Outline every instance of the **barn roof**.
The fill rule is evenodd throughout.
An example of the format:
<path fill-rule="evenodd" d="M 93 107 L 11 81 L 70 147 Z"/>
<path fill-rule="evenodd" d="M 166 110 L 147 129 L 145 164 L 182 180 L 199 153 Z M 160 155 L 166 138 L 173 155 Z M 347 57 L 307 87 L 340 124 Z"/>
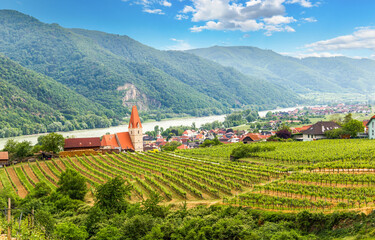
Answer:
<path fill-rule="evenodd" d="M 101 142 L 99 137 L 95 137 L 91 138 L 71 138 L 65 139 L 65 149 L 70 148 L 88 148 L 93 147 L 93 148 L 102 146 L 101 145 Z"/>
<path fill-rule="evenodd" d="M 0 160 L 8 160 L 9 158 L 8 152 L 0 152 Z"/>

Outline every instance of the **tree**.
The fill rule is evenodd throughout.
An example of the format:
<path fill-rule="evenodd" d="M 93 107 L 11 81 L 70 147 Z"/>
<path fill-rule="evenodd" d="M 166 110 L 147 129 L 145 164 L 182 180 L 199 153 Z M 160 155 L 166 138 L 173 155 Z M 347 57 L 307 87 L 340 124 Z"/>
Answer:
<path fill-rule="evenodd" d="M 162 150 L 165 151 L 175 151 L 177 148 L 178 147 L 183 144 L 180 144 L 182 143 L 175 141 L 170 142 L 166 143 L 163 147 L 162 145 Z"/>
<path fill-rule="evenodd" d="M 18 142 L 12 139 L 11 139 L 9 140 L 8 140 L 3 150 L 6 151 L 8 151 L 10 156 L 10 159 L 20 159 L 31 155 L 32 153 L 32 149 L 31 142 L 28 141 Z"/>
<path fill-rule="evenodd" d="M 126 211 L 128 203 L 126 199 L 127 196 L 130 195 L 131 188 L 130 185 L 125 185 L 125 181 L 121 177 L 117 176 L 117 177 L 110 180 L 104 184 L 97 187 L 95 195 L 96 205 L 101 209 L 105 211 L 110 214 L 116 213 L 120 213 L 122 211 Z"/>
<path fill-rule="evenodd" d="M 72 199 L 83 200 L 88 190 L 87 188 L 85 179 L 77 172 L 73 170 L 69 169 L 66 170 L 66 171 L 62 173 L 60 179 L 58 183 L 59 187 L 58 186 L 57 192 L 67 195 Z"/>
<path fill-rule="evenodd" d="M 120 240 L 122 236 L 122 235 L 119 229 L 113 226 L 107 226 L 105 227 L 100 229 L 96 236 L 91 239 L 95 240 Z"/>
<path fill-rule="evenodd" d="M 350 113 L 348 113 L 344 118 L 343 124 L 345 125 L 345 124 L 349 123 L 352 119 L 352 114 Z"/>
<path fill-rule="evenodd" d="M 272 116 L 272 112 L 270 111 L 269 110 L 266 114 L 266 118 L 271 118 Z"/>
<path fill-rule="evenodd" d="M 142 202 L 144 212 L 150 214 L 155 217 L 164 217 L 167 215 L 169 208 L 167 207 L 157 205 L 162 202 L 163 198 L 159 193 L 155 192 L 151 192 L 150 197 Z"/>
<path fill-rule="evenodd" d="M 350 120 L 344 124 L 343 128 L 348 132 L 350 133 L 351 137 L 356 137 L 359 132 L 363 132 L 364 131 L 364 127 L 362 122 L 354 119 L 352 119 Z"/>
<path fill-rule="evenodd" d="M 58 239 L 65 240 L 83 240 L 88 238 L 89 236 L 84 227 L 79 227 L 73 223 L 69 221 L 67 222 L 63 222 L 57 225 L 55 231 L 54 230 L 54 234 Z"/>
<path fill-rule="evenodd" d="M 276 133 L 276 136 L 283 139 L 287 139 L 291 138 L 292 133 L 290 129 L 290 128 L 285 125 L 284 124 L 281 128 L 280 127 Z"/>
<path fill-rule="evenodd" d="M 60 134 L 54 133 L 50 133 L 44 136 L 40 136 L 38 139 L 38 144 L 39 142 L 42 146 L 42 149 L 46 151 L 51 152 L 57 153 L 63 150 L 64 144 L 64 137 Z"/>

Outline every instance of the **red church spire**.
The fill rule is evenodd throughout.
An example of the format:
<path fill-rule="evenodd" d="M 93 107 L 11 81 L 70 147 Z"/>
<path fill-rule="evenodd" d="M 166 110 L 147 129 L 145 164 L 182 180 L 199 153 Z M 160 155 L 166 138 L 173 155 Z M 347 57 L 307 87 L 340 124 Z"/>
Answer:
<path fill-rule="evenodd" d="M 142 128 L 141 121 L 139 117 L 138 111 L 136 106 L 133 106 L 132 109 L 131 115 L 129 123 L 129 128 Z"/>

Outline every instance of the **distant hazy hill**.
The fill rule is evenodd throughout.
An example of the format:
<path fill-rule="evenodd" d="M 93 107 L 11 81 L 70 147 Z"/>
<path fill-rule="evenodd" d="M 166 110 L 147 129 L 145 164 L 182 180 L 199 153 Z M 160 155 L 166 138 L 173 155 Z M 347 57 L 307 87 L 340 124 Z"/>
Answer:
<path fill-rule="evenodd" d="M 144 45 L 126 36 L 122 36 L 93 31 L 77 29 L 65 29 L 56 24 L 45 24 L 34 18 L 15 11 L 0 10 L 0 52 L 25 67 L 48 76 L 68 87 L 72 90 L 108 110 L 107 117 L 122 116 L 128 112 L 128 106 L 135 103 L 142 108 L 160 109 L 165 112 L 188 113 L 195 115 L 204 114 L 221 113 L 234 106 L 251 105 L 256 105 L 263 108 L 292 105 L 300 101 L 298 97 L 291 91 L 266 81 L 246 76 L 238 71 L 188 53 L 173 51 L 160 51 Z M 89 104 L 86 110 L 93 110 Z"/>
<path fill-rule="evenodd" d="M 197 49 L 186 51 L 188 52 L 207 59 L 212 60 L 225 66 L 233 67 L 245 74 L 254 77 L 268 80 L 274 83 L 283 85 L 299 93 L 314 92 L 331 92 L 333 93 L 344 92 L 373 93 L 375 89 L 375 61 L 367 59 L 354 59 L 343 57 L 321 58 L 309 58 L 299 59 L 281 55 L 269 50 L 264 50 L 253 47 L 222 47 L 217 46 L 209 48 Z"/>

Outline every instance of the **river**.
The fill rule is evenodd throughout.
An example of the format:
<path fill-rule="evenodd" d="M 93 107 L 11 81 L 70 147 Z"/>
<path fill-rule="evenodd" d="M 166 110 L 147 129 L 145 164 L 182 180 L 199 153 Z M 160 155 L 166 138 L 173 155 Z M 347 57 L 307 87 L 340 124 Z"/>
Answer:
<path fill-rule="evenodd" d="M 165 129 L 172 126 L 178 126 L 182 125 L 187 126 L 191 126 L 194 122 L 197 128 L 204 124 L 218 120 L 223 122 L 226 115 L 216 115 L 214 116 L 202 117 L 180 118 L 182 119 L 165 120 L 158 122 L 157 121 L 151 122 L 147 122 L 143 124 L 143 132 L 154 130 L 154 127 L 157 125 Z M 99 137 L 109 133 L 113 134 L 114 133 L 123 132 L 128 130 L 128 125 L 122 125 L 114 127 L 93 129 L 71 131 L 69 132 L 58 132 L 65 137 Z M 0 138 L 0 149 L 3 149 L 4 146 L 9 139 L 13 139 L 17 141 L 30 141 L 33 145 L 37 143 L 37 138 L 42 135 L 45 135 L 46 133 L 42 134 L 38 134 L 21 136 L 9 138 Z M 259 116 L 264 117 L 268 111 L 276 112 L 281 111 L 291 111 L 297 108 L 303 108 L 303 106 L 299 107 L 295 107 L 278 109 L 263 111 L 259 111 Z"/>
<path fill-rule="evenodd" d="M 224 121 L 225 115 L 214 115 L 216 116 L 183 118 L 170 120 L 165 120 L 158 122 L 157 121 L 151 122 L 147 122 L 142 124 L 143 128 L 143 132 L 154 130 L 154 127 L 157 125 L 165 129 L 172 126 L 178 126 L 182 125 L 187 126 L 191 126 L 194 122 L 197 128 L 204 124 L 218 120 L 219 121 Z M 108 133 L 112 133 L 110 134 L 121 132 L 128 131 L 128 125 L 121 125 L 113 127 L 93 129 L 79 130 L 67 132 L 58 132 L 65 137 L 69 136 L 80 137 L 100 137 Z M 27 135 L 9 138 L 0 138 L 0 149 L 3 149 L 6 143 L 9 139 L 13 139 L 17 141 L 30 141 L 33 145 L 37 143 L 37 138 L 42 135 L 45 135 L 46 133 L 42 134 Z"/>

